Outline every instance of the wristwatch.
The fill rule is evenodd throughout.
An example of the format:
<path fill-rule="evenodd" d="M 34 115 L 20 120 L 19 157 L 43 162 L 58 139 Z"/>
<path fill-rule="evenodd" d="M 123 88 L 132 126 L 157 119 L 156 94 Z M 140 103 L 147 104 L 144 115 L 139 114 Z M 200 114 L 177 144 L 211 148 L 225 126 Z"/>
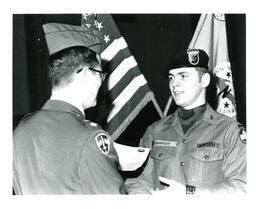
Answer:
<path fill-rule="evenodd" d="M 195 186 L 189 185 L 185 185 L 186 187 L 186 194 L 195 194 L 195 190 L 196 190 Z"/>

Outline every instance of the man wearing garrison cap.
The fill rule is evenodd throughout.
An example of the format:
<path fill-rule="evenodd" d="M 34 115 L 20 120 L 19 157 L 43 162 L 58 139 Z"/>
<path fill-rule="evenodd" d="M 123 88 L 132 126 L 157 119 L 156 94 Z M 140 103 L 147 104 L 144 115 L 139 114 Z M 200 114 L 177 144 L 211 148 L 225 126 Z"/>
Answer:
<path fill-rule="evenodd" d="M 50 79 L 52 88 L 50 98 L 39 111 L 26 115 L 22 120 L 14 131 L 14 139 L 13 178 L 14 190 L 16 194 L 120 194 L 119 187 L 124 182 L 118 171 L 118 158 L 109 135 L 97 124 L 86 120 L 84 113 L 85 109 L 95 106 L 98 91 L 106 75 L 101 68 L 100 52 L 101 48 L 102 35 L 98 30 L 90 29 L 84 27 L 55 23 L 44 24 L 43 27 L 50 57 L 48 66 Z"/>
<path fill-rule="evenodd" d="M 206 89 L 210 82 L 210 75 L 208 71 L 208 56 L 202 49 L 187 49 L 185 52 L 175 58 L 171 58 L 167 70 L 169 81 L 169 87 L 173 98 L 177 106 L 177 110 L 172 114 L 152 124 L 147 130 L 140 142 L 140 146 L 147 147 L 151 149 L 150 157 L 144 170 L 138 178 L 125 180 L 125 186 L 126 192 L 130 194 L 145 193 L 163 194 L 164 193 L 183 194 L 218 193 L 223 192 L 223 193 L 246 192 L 246 144 L 245 131 L 238 122 L 214 111 L 206 101 Z"/>

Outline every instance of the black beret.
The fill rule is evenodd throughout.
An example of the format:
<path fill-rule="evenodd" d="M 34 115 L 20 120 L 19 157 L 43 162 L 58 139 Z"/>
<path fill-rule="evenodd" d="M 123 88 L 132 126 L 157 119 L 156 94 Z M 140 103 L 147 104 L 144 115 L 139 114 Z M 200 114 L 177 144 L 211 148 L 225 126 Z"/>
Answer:
<path fill-rule="evenodd" d="M 173 59 L 170 59 L 169 63 L 167 65 L 167 69 L 168 71 L 172 69 L 186 67 L 199 67 L 206 68 L 208 71 L 208 64 L 209 58 L 207 54 L 204 50 L 200 49 L 187 49 L 186 51 L 177 56 Z"/>
<path fill-rule="evenodd" d="M 45 36 L 49 52 L 50 56 L 51 55 L 64 49 L 71 47 L 78 46 L 82 46 L 86 47 L 99 54 L 101 49 L 103 37 L 102 39 L 102 34 L 99 30 L 92 28 L 94 27 L 89 28 L 85 27 L 66 24 L 56 23 L 48 23 L 43 25 L 43 29 L 45 33 Z"/>

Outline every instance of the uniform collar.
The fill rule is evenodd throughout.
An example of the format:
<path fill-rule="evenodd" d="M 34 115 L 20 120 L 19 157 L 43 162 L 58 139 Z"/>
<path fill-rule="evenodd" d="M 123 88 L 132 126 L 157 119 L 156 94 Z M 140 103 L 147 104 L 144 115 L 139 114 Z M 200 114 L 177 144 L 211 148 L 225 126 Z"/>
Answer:
<path fill-rule="evenodd" d="M 218 113 L 214 110 L 212 108 L 208 103 L 207 106 L 207 107 L 205 112 L 202 118 L 203 121 L 213 124 L 218 125 L 219 123 L 219 117 Z"/>
<path fill-rule="evenodd" d="M 84 114 L 77 108 L 69 103 L 59 100 L 48 100 L 44 105 L 42 108 L 42 110 L 50 111 L 63 112 L 68 112 L 76 115 L 77 116 L 82 117 L 80 118 L 85 118 Z"/>
<path fill-rule="evenodd" d="M 218 125 L 219 123 L 219 117 L 217 112 L 213 110 L 211 106 L 207 103 L 205 112 L 204 113 L 201 119 L 201 120 L 206 122 L 212 124 Z M 178 110 L 176 110 L 173 115 L 173 119 L 173 123 L 179 123 L 179 119 Z M 172 116 L 171 116 L 169 116 L 171 120 Z"/>
<path fill-rule="evenodd" d="M 205 104 L 199 106 L 195 108 L 188 110 L 184 109 L 181 107 L 179 107 L 177 108 L 180 119 L 187 121 L 187 120 L 196 119 L 196 120 L 200 119 L 203 115 L 207 107 L 207 106 L 206 102 Z"/>

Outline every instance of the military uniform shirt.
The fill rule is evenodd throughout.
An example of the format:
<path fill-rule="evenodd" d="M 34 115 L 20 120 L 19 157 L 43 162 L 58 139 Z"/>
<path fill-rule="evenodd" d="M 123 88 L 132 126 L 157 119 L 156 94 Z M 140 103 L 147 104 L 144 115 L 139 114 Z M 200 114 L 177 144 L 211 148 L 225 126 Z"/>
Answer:
<path fill-rule="evenodd" d="M 75 107 L 65 102 L 56 100 L 48 100 L 41 110 L 27 116 L 22 120 L 14 131 L 14 140 L 13 144 L 14 148 L 13 164 L 14 168 L 14 189 L 16 194 L 119 194 L 119 187 L 124 182 L 117 169 L 119 165 L 118 161 L 118 157 L 109 135 L 96 124 L 86 120 L 83 114 Z"/>
<path fill-rule="evenodd" d="M 149 127 L 140 142 L 140 146 L 151 148 L 151 152 L 150 157 L 144 170 L 138 178 L 130 179 L 126 179 L 125 186 L 128 193 L 147 193 L 151 190 L 160 190 L 166 188 L 159 180 L 159 176 L 174 180 L 185 185 L 191 185 L 208 192 L 228 192 L 245 191 L 246 181 L 246 148 L 244 139 L 240 136 L 243 129 L 241 129 L 236 121 L 216 112 L 207 104 L 206 110 L 202 117 L 198 120 L 184 133 L 182 129 L 178 115 L 178 111 L 156 122 Z"/>

